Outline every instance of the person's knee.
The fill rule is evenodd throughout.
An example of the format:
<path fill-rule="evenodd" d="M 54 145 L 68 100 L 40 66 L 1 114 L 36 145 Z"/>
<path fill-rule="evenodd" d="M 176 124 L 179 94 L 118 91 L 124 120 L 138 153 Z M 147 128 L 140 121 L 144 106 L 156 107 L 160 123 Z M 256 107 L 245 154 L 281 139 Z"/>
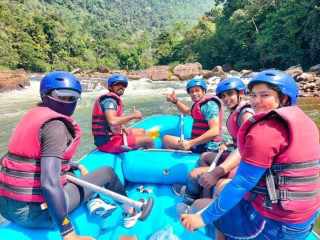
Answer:
<path fill-rule="evenodd" d="M 199 164 L 199 166 L 206 166 L 206 160 L 205 162 L 206 154 L 204 153 L 202 153 L 200 157 Z"/>
<path fill-rule="evenodd" d="M 206 152 L 202 154 L 201 154 L 199 162 L 199 165 L 205 167 L 210 166 L 213 161 L 214 157 L 215 159 L 216 153 L 214 152 Z"/>
<path fill-rule="evenodd" d="M 192 181 L 197 180 L 199 173 L 198 169 L 196 168 L 194 169 L 188 174 L 187 178 L 192 180 L 194 180 Z"/>
<path fill-rule="evenodd" d="M 204 198 L 202 199 L 198 199 L 194 201 L 193 206 L 193 212 L 197 212 L 201 210 L 211 204 L 214 201 L 211 199 Z"/>
<path fill-rule="evenodd" d="M 144 140 L 145 148 L 153 148 L 154 144 L 154 142 L 151 136 L 147 135 L 145 135 Z"/>
<path fill-rule="evenodd" d="M 165 148 L 171 148 L 175 149 L 178 147 L 176 146 L 179 141 L 179 138 L 176 137 L 171 135 L 165 135 L 162 139 L 162 143 Z"/>
<path fill-rule="evenodd" d="M 219 181 L 218 179 L 216 186 L 214 194 L 214 197 L 217 197 L 226 185 L 227 184 L 232 180 L 230 179 L 220 179 Z"/>
<path fill-rule="evenodd" d="M 144 130 L 146 129 L 141 128 L 138 130 L 138 134 L 141 135 L 147 135 L 146 131 Z"/>
<path fill-rule="evenodd" d="M 166 136 L 163 136 L 162 140 L 163 144 L 167 143 L 169 141 L 170 137 L 169 135 L 164 135 Z"/>
<path fill-rule="evenodd" d="M 105 166 L 104 168 L 103 166 L 104 173 L 105 171 L 106 176 L 110 176 L 112 179 L 116 174 L 113 168 L 109 167 L 110 166 Z"/>
<path fill-rule="evenodd" d="M 154 142 L 151 136 L 147 135 L 139 135 L 141 136 L 136 136 L 136 148 L 138 148 L 142 147 L 146 149 L 151 148 L 153 148 L 154 144 Z"/>

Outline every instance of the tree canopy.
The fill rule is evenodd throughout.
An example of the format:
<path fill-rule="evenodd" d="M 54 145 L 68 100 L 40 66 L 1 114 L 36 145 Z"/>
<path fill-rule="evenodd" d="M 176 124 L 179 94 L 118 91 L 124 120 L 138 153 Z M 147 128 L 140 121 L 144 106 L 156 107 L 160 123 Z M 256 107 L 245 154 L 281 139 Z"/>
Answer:
<path fill-rule="evenodd" d="M 210 69 L 217 65 L 231 64 L 235 70 L 250 68 L 255 70 L 274 67 L 282 69 L 299 64 L 307 68 L 320 62 L 320 4 L 318 0 L 216 0 L 143 0 L 139 1 L 121 0 L 14 0 L 1 0 L 0 5 L 0 67 L 13 68 L 24 68 L 31 71 L 42 72 L 54 70 L 93 69 L 102 66 L 112 69 L 141 69 L 156 65 L 171 65 L 199 61 L 205 69 Z"/>
<path fill-rule="evenodd" d="M 216 2 L 216 6 L 206 13 L 198 22 L 197 26 L 193 27 L 185 33 L 184 37 L 179 43 L 175 42 L 173 48 L 169 54 L 173 52 L 180 52 L 179 56 L 175 58 L 170 57 L 170 62 L 180 61 L 180 62 L 199 61 L 207 69 L 227 63 L 233 65 L 236 70 L 240 70 L 244 68 L 258 69 L 275 67 L 280 69 L 284 69 L 294 65 L 300 64 L 306 68 L 320 63 L 320 3 L 316 0 L 268 0 L 264 1 L 254 0 L 222 0 Z M 169 56 L 160 56 L 159 61 L 169 65 L 171 63 L 161 61 Z"/>
<path fill-rule="evenodd" d="M 0 3 L 0 66 L 11 68 L 24 68 L 31 71 L 42 72 L 53 70 L 70 70 L 74 68 L 93 69 L 100 65 L 115 69 L 138 69 L 147 67 L 156 63 L 153 54 L 152 43 L 154 38 L 163 29 L 173 26 L 176 22 L 181 21 L 190 26 L 197 24 L 197 18 L 214 5 L 213 0 L 142 0 L 138 1 L 122 0 L 114 0 L 108 1 L 100 0 L 3 0 Z"/>

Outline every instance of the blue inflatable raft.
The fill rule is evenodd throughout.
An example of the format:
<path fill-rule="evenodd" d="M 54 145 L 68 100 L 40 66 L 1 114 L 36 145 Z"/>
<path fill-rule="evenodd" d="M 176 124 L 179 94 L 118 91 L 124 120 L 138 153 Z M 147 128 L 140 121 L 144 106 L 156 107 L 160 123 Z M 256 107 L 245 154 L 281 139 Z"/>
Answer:
<path fill-rule="evenodd" d="M 175 210 L 176 203 L 183 201 L 173 193 L 171 188 L 171 184 L 176 183 L 184 183 L 186 175 L 196 166 L 199 158 L 198 154 L 169 151 L 163 151 L 161 140 L 164 135 L 168 134 L 180 136 L 181 132 L 180 127 L 180 116 L 153 116 L 140 122 L 132 127 L 134 128 L 141 127 L 145 129 L 153 136 L 156 150 L 149 151 L 141 150 L 132 151 L 120 154 L 109 154 L 94 150 L 83 157 L 80 161 L 90 171 L 103 166 L 110 166 L 114 168 L 120 179 L 125 185 L 128 192 L 128 196 L 134 200 L 153 198 L 154 204 L 149 216 L 143 221 L 138 221 L 136 225 L 131 229 L 127 229 L 122 226 L 122 211 L 119 206 L 106 220 L 96 216 L 90 216 L 85 205 L 81 206 L 69 215 L 75 227 L 76 232 L 80 235 L 91 236 L 97 239 L 116 240 L 125 236 L 136 236 L 138 240 L 145 240 L 149 239 L 154 240 L 161 239 L 202 240 L 213 239 L 209 237 L 211 228 L 202 228 L 192 233 L 185 230 L 180 223 Z M 2 219 L 0 226 L 0 233 L 1 239 L 33 240 L 47 239 L 50 240 L 57 239 L 61 239 L 59 231 L 55 230 L 33 229 L 28 229 L 20 227 L 13 223 Z M 184 117 L 184 134 L 185 138 L 190 138 L 192 119 L 189 117 Z M 310 240 L 319 239 L 315 233 L 311 233 L 307 239 Z"/>

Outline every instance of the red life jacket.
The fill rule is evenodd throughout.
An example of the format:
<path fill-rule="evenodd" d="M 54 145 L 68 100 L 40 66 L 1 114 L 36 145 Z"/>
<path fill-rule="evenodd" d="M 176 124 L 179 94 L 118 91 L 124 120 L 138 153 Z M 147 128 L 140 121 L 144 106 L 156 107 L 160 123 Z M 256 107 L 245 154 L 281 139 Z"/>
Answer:
<path fill-rule="evenodd" d="M 62 185 L 66 183 L 66 173 L 70 168 L 69 160 L 72 158 L 80 142 L 81 134 L 81 130 L 79 126 L 72 118 L 58 113 L 46 107 L 35 107 L 28 112 L 18 124 L 10 140 L 8 148 L 8 153 L 2 158 L 2 167 L 0 173 L 0 195 L 6 196 L 13 199 L 26 202 L 44 202 L 45 200 L 42 191 L 40 179 L 40 164 L 41 154 L 40 131 L 44 123 L 48 122 L 49 120 L 56 119 L 63 121 L 73 137 L 73 141 L 66 151 L 61 162 L 61 168 L 60 181 Z"/>
<path fill-rule="evenodd" d="M 191 115 L 194 121 L 193 122 L 191 138 L 193 139 L 198 137 L 205 133 L 205 132 L 209 130 L 209 125 L 207 120 L 205 120 L 205 116 L 202 114 L 201 109 L 201 105 L 211 100 L 213 100 L 218 104 L 219 110 L 219 135 L 214 137 L 212 141 L 219 142 L 222 140 L 222 130 L 223 112 L 223 108 L 221 102 L 219 98 L 213 95 L 205 95 L 204 98 L 193 104 L 192 108 L 191 109 Z"/>
<path fill-rule="evenodd" d="M 226 126 L 228 131 L 232 138 L 235 145 L 237 144 L 237 138 L 238 132 L 240 128 L 241 124 L 237 124 L 240 122 L 240 119 L 238 119 L 241 111 L 246 108 L 251 108 L 249 102 L 241 102 L 243 103 L 239 103 L 235 110 L 230 114 L 226 122 Z"/>
<path fill-rule="evenodd" d="M 265 216 L 278 221 L 289 222 L 294 220 L 294 222 L 304 222 L 311 218 L 320 207 L 320 183 L 319 172 L 320 168 L 319 161 L 320 154 L 319 137 L 319 132 L 317 126 L 299 107 L 293 106 L 291 107 L 285 107 L 267 112 L 256 114 L 243 124 L 238 135 L 238 148 L 241 154 L 243 153 L 246 135 L 249 130 L 254 124 L 267 118 L 275 117 L 280 120 L 281 118 L 287 124 L 289 136 L 289 143 L 287 149 L 276 157 L 270 168 L 266 172 L 259 182 L 245 198 L 251 201 L 256 210 Z"/>
<path fill-rule="evenodd" d="M 101 107 L 100 106 L 100 101 L 102 97 L 110 97 L 116 100 L 118 105 L 118 110 L 117 108 L 116 114 L 117 116 L 121 116 L 123 111 L 123 104 L 121 98 L 113 92 L 110 92 L 106 94 L 103 94 L 96 99 L 93 110 L 92 117 L 92 134 L 95 135 L 104 135 L 113 136 L 115 132 L 119 132 L 120 130 L 120 126 L 117 128 L 111 128 L 107 122 L 106 119 L 105 115 L 102 111 Z"/>

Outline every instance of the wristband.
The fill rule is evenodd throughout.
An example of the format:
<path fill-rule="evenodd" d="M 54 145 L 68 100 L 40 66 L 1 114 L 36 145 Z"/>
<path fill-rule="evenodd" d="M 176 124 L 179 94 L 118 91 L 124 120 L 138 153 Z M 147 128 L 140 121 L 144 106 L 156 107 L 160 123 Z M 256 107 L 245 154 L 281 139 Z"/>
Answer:
<path fill-rule="evenodd" d="M 172 102 L 173 104 L 177 104 L 177 103 L 179 100 L 177 98 L 173 101 Z"/>

